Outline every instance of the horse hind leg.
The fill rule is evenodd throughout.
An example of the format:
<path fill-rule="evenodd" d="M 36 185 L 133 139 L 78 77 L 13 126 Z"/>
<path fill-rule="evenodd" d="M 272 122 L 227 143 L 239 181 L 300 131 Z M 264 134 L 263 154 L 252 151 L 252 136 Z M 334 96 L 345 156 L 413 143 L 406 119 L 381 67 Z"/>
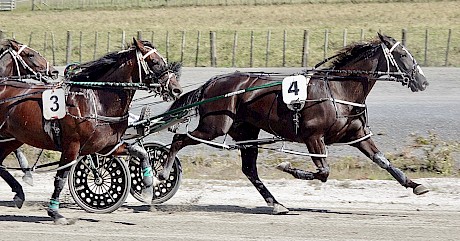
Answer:
<path fill-rule="evenodd" d="M 165 180 L 169 178 L 170 172 L 174 163 L 175 158 L 178 152 L 183 148 L 190 145 L 196 145 L 202 143 L 191 138 L 186 134 L 175 134 L 172 141 L 166 162 L 164 163 L 163 168 L 158 174 L 158 178 L 161 180 Z M 218 132 L 217 129 L 210 130 L 206 127 L 210 125 L 207 125 L 205 121 L 200 120 L 199 127 L 198 125 L 197 129 L 191 132 L 190 135 L 196 138 L 209 141 L 214 139 L 225 134 L 227 128 L 223 127 Z M 219 123 L 218 121 L 214 123 Z"/>
<path fill-rule="evenodd" d="M 242 171 L 264 199 L 268 206 L 273 207 L 272 214 L 286 214 L 290 211 L 286 207 L 279 203 L 260 179 L 258 174 L 257 165 L 258 150 L 257 146 L 251 146 L 249 147 L 244 147 L 240 149 L 242 162 Z M 260 130 L 248 124 L 243 123 L 233 128 L 229 134 L 237 141 L 250 140 L 257 139 L 259 134 Z"/>
<path fill-rule="evenodd" d="M 154 174 L 150 163 L 149 156 L 146 150 L 142 147 L 136 144 L 132 145 L 129 145 L 127 148 L 130 154 L 140 159 L 141 161 L 141 170 L 143 179 L 143 184 L 144 184 L 142 192 L 142 198 L 145 203 L 151 204 L 153 197 L 154 193 L 153 192 L 154 186 L 157 186 L 160 182 Z"/>
<path fill-rule="evenodd" d="M 242 171 L 264 199 L 268 206 L 274 207 L 273 208 L 272 214 L 286 214 L 290 211 L 286 207 L 279 203 L 259 178 L 256 163 L 257 158 L 258 154 L 258 150 L 257 147 L 250 147 L 241 149 L 242 167 Z"/>
<path fill-rule="evenodd" d="M 23 189 L 21 185 L 4 167 L 0 166 L 0 175 L 7 183 L 12 189 L 12 192 L 16 193 L 13 199 L 16 207 L 21 208 L 22 208 L 23 204 L 25 200 L 25 195 L 23 191 Z M 13 141 L 11 142 L 5 142 L 0 144 L 0 164 L 2 164 L 5 158 L 14 150 L 15 150 L 21 146 L 22 144 L 21 142 Z"/>

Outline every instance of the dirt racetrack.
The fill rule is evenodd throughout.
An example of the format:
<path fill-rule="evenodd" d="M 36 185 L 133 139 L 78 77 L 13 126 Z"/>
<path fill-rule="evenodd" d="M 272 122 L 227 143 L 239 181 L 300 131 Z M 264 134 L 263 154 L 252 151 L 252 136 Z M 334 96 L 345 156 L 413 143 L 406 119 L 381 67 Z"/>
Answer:
<path fill-rule="evenodd" d="M 252 185 L 246 180 L 229 181 L 213 180 L 184 180 L 178 193 L 169 201 L 161 205 L 151 207 L 140 203 L 130 196 L 125 204 L 115 212 L 108 214 L 97 214 L 87 213 L 70 201 L 71 197 L 67 194 L 60 199 L 64 202 L 60 212 L 74 223 L 66 226 L 55 226 L 46 213 L 47 200 L 51 196 L 53 173 L 35 175 L 33 187 L 24 185 L 28 201 L 22 209 L 17 209 L 11 201 L 0 201 L 0 240 L 162 240 L 341 240 L 457 240 L 460 235 L 460 183 L 458 179 L 423 179 L 417 180 L 428 186 L 432 191 L 422 196 L 416 196 L 393 181 L 363 180 L 330 180 L 326 183 L 286 179 L 265 181 L 268 187 L 278 200 L 291 210 L 288 215 L 270 215 L 271 209 L 267 207 Z M 0 182 L 1 200 L 10 200 L 13 196 L 5 182 Z"/>

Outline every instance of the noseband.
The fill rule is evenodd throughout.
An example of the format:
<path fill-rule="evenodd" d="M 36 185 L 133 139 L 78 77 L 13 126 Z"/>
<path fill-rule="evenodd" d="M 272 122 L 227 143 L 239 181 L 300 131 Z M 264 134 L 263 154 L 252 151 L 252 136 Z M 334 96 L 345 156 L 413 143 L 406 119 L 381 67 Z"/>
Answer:
<path fill-rule="evenodd" d="M 392 74 L 401 77 L 401 82 L 405 85 L 407 85 L 410 81 L 415 82 L 415 73 L 418 71 L 423 75 L 423 72 L 420 72 L 421 70 L 420 66 L 418 64 L 407 49 L 403 46 L 401 45 L 402 48 L 411 59 L 413 63 L 412 67 L 410 70 L 410 74 L 403 72 L 400 67 L 393 55 L 392 53 L 397 46 L 401 44 L 398 40 L 390 49 L 383 43 L 381 43 L 382 50 L 384 54 L 385 60 L 386 58 L 387 71 L 387 75 L 390 76 L 390 65 L 396 68 L 397 72 L 397 73 Z"/>
<path fill-rule="evenodd" d="M 9 53 L 12 57 L 15 63 L 15 66 L 19 79 L 22 80 L 22 78 L 20 70 L 20 65 L 18 64 L 21 64 L 24 69 L 27 70 L 39 80 L 45 79 L 46 76 L 44 76 L 39 72 L 34 71 L 24 60 L 20 55 L 23 50 L 29 47 L 26 46 L 28 45 L 22 45 L 18 51 L 16 51 L 11 47 L 10 47 L 0 55 L 0 59 L 4 57 L 5 55 Z M 49 67 L 49 63 L 50 62 L 46 61 L 46 70 L 45 75 L 49 75 L 50 72 Z"/>

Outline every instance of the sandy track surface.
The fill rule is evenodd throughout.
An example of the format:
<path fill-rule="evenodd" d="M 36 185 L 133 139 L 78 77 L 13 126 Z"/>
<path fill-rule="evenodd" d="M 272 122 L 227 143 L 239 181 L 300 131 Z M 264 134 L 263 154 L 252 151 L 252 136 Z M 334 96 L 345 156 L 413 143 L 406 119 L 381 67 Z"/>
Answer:
<path fill-rule="evenodd" d="M 288 215 L 271 215 L 271 208 L 267 207 L 253 186 L 246 180 L 227 181 L 219 180 L 184 180 L 178 193 L 171 199 L 162 205 L 152 206 L 143 205 L 130 196 L 122 207 L 110 214 L 99 214 L 87 213 L 73 203 L 69 194 L 62 195 L 61 213 L 74 223 L 66 226 L 55 226 L 46 213 L 47 200 L 51 197 L 53 173 L 34 175 L 35 186 L 24 186 L 28 201 L 22 209 L 17 209 L 10 200 L 13 196 L 5 182 L 0 182 L 0 228 L 1 232 L 0 240 L 189 240 L 436 240 L 457 240 L 460 235 L 460 180 L 446 178 L 417 180 L 429 187 L 432 191 L 422 196 L 416 196 L 393 181 L 367 180 L 330 180 L 326 183 L 286 179 L 266 181 L 267 186 L 279 201 L 291 210 Z"/>

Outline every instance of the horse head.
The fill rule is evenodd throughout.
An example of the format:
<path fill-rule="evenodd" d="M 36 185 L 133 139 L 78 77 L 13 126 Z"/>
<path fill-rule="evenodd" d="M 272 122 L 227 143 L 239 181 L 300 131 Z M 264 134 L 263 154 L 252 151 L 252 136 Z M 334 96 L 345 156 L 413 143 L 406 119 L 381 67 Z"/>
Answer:
<path fill-rule="evenodd" d="M 139 70 L 142 68 L 145 74 L 143 78 L 141 78 L 146 84 L 151 86 L 152 91 L 162 96 L 165 101 L 173 100 L 178 98 L 182 92 L 182 88 L 179 84 L 179 75 L 181 64 L 179 63 L 168 64 L 166 60 L 160 54 L 156 48 L 147 41 L 140 41 L 133 38 L 135 48 L 138 52 L 138 58 Z M 140 76 L 142 76 L 140 71 Z"/>
<path fill-rule="evenodd" d="M 382 49 L 386 60 L 386 72 L 397 72 L 397 74 L 393 76 L 404 85 L 408 85 L 408 86 L 413 92 L 425 90 L 428 85 L 428 82 L 421 68 L 415 59 L 412 55 L 402 44 L 391 37 L 383 35 L 379 33 L 378 35 L 381 42 Z"/>
<path fill-rule="evenodd" d="M 20 43 L 15 40 L 4 40 L 0 45 L 0 59 L 1 59 L 9 54 L 11 58 L 10 69 L 3 69 L 4 75 L 7 76 L 12 76 L 15 72 L 18 76 L 25 75 L 35 75 L 38 79 L 45 78 L 57 78 L 59 71 L 49 64 L 47 60 L 35 50 L 31 48 L 26 45 Z"/>

